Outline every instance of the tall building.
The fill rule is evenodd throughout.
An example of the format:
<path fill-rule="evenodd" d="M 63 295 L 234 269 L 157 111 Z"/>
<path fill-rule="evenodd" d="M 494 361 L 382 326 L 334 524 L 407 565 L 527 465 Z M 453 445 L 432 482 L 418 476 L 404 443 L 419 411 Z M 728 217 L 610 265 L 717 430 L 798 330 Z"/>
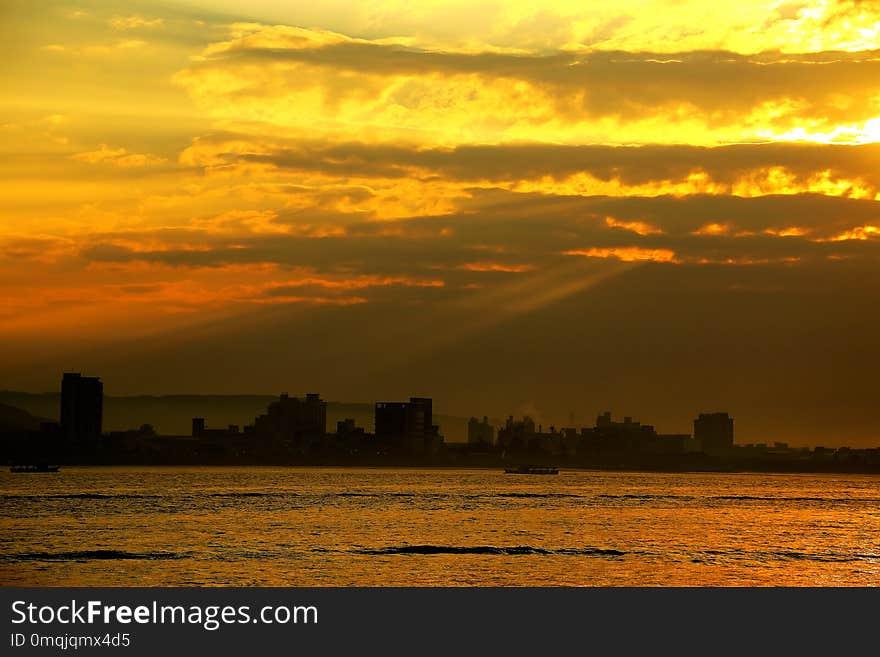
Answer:
<path fill-rule="evenodd" d="M 63 376 L 61 388 L 61 398 L 60 421 L 62 434 L 67 440 L 86 441 L 96 441 L 102 434 L 103 385 L 99 377 L 83 377 L 80 373 L 66 372 Z"/>
<path fill-rule="evenodd" d="M 432 407 L 432 398 L 411 397 L 409 402 L 379 402 L 375 404 L 375 438 L 399 447 L 405 447 L 412 451 L 434 451 L 440 444 L 439 427 L 433 424 Z"/>
<path fill-rule="evenodd" d="M 433 427 L 432 402 L 431 398 L 418 398 L 412 397 L 409 402 L 379 402 L 375 404 L 375 435 L 385 437 L 408 436 L 419 436 L 431 433 Z"/>
<path fill-rule="evenodd" d="M 694 421 L 694 437 L 705 453 L 721 452 L 732 449 L 734 440 L 734 434 L 733 419 L 725 412 L 715 412 L 713 413 L 701 413 Z"/>

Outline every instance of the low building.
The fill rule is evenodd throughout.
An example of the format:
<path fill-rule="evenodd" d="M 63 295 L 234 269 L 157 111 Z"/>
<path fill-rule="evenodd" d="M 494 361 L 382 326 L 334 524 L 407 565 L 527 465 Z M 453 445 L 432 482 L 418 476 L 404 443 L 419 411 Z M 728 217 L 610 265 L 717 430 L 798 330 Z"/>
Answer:
<path fill-rule="evenodd" d="M 282 393 L 278 400 L 270 403 L 265 414 L 258 416 L 249 432 L 262 441 L 280 444 L 301 446 L 322 439 L 326 432 L 326 402 L 316 393 L 308 393 L 305 398 L 290 397 L 287 393 Z"/>
<path fill-rule="evenodd" d="M 481 422 L 475 417 L 471 417 L 468 422 L 468 444 L 474 446 L 492 446 L 494 443 L 494 427 L 488 421 L 487 416 L 484 416 Z"/>

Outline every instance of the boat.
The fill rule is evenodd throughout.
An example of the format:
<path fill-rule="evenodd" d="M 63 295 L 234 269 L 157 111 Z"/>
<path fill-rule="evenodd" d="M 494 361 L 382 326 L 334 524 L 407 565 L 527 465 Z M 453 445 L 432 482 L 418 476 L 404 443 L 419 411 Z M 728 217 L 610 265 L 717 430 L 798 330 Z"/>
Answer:
<path fill-rule="evenodd" d="M 559 471 L 556 466 L 545 466 L 521 465 L 514 468 L 505 468 L 505 474 L 524 474 L 547 475 L 556 475 Z"/>
<path fill-rule="evenodd" d="M 51 466 L 47 464 L 40 464 L 36 465 L 18 465 L 10 467 L 10 472 L 15 473 L 56 473 L 60 471 L 60 466 Z"/>

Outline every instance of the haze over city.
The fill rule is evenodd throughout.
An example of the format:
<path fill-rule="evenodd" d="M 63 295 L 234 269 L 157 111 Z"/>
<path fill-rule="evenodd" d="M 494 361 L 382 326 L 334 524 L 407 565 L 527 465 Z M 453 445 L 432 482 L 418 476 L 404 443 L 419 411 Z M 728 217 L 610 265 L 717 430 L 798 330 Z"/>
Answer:
<path fill-rule="evenodd" d="M 108 395 L 187 393 L 266 394 L 320 390 L 325 399 L 350 403 L 431 395 L 437 412 L 463 416 L 529 415 L 545 425 L 589 424 L 605 409 L 649 419 L 666 433 L 687 433 L 696 413 L 724 409 L 736 417 L 738 440 L 862 446 L 880 445 L 876 419 L 880 212 L 880 7 L 876 2 L 616 3 L 612 5 L 504 3 L 327 2 L 312 7 L 272 1 L 244 3 L 187 1 L 163 4 L 91 2 L 6 3 L 0 40 L 7 91 L 0 101 L 0 343 L 0 389 L 56 391 L 60 371 L 100 372 Z"/>

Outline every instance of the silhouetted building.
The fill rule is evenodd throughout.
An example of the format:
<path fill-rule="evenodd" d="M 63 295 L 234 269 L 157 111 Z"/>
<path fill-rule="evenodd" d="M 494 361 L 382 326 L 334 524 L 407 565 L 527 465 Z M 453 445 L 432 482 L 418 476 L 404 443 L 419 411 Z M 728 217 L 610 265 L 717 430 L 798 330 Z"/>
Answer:
<path fill-rule="evenodd" d="M 61 388 L 61 403 L 60 416 L 61 432 L 66 439 L 84 442 L 91 442 L 96 441 L 101 437 L 102 430 L 103 385 L 98 377 L 84 377 L 79 373 L 65 372 L 63 376 Z"/>
<path fill-rule="evenodd" d="M 337 422 L 335 438 L 336 436 L 337 445 L 351 453 L 356 453 L 363 449 L 367 448 L 367 437 L 364 428 L 356 426 L 356 421 L 352 418 L 346 418 Z"/>
<path fill-rule="evenodd" d="M 531 417 L 525 416 L 520 420 L 514 420 L 513 416 L 509 416 L 503 427 L 499 428 L 497 435 L 497 444 L 502 450 L 514 453 L 525 452 L 535 455 L 548 455 L 560 456 L 566 454 L 565 435 L 563 430 L 557 431 L 554 426 L 549 426 L 549 431 L 545 432 L 540 424 L 537 428 Z"/>
<path fill-rule="evenodd" d="M 255 418 L 252 432 L 262 438 L 273 441 L 289 443 L 300 443 L 307 439 L 313 440 L 322 438 L 326 432 L 326 404 L 317 393 L 308 393 L 305 398 L 290 397 L 284 392 L 278 400 L 269 405 L 266 413 Z"/>
<path fill-rule="evenodd" d="M 424 398 L 411 398 L 409 402 L 379 402 L 375 404 L 375 432 L 377 436 L 423 435 L 430 430 L 432 423 L 432 400 Z"/>
<path fill-rule="evenodd" d="M 231 424 L 224 429 L 208 429 L 205 418 L 200 417 L 196 417 L 192 419 L 192 438 L 221 438 L 240 435 L 240 426 Z"/>
<path fill-rule="evenodd" d="M 595 428 L 582 428 L 579 451 L 596 452 L 655 454 L 680 454 L 691 451 L 695 451 L 694 442 L 688 434 L 659 434 L 652 425 L 646 425 L 634 420 L 629 416 L 624 417 L 622 422 L 614 421 L 610 412 L 607 411 L 597 417 Z"/>
<path fill-rule="evenodd" d="M 611 412 L 607 411 L 597 417 L 596 425 L 591 434 L 603 449 L 615 451 L 647 451 L 649 444 L 657 440 L 657 433 L 652 425 L 645 425 L 633 420 L 630 416 L 625 416 L 622 422 L 614 421 Z"/>
<path fill-rule="evenodd" d="M 490 424 L 487 417 L 485 415 L 481 422 L 474 417 L 471 417 L 468 422 L 468 443 L 471 445 L 481 445 L 492 446 L 494 442 L 494 429 Z"/>
<path fill-rule="evenodd" d="M 433 424 L 432 407 L 432 398 L 411 397 L 409 402 L 379 402 L 375 404 L 375 434 L 377 439 L 397 448 L 401 448 L 411 452 L 433 451 L 440 445 L 439 427 Z"/>
<path fill-rule="evenodd" d="M 514 450 L 525 449 L 533 438 L 536 432 L 534 421 L 529 416 L 525 416 L 520 420 L 514 420 L 513 416 L 509 416 L 506 421 L 504 427 L 499 428 L 498 435 L 498 444 L 501 448 Z"/>
<path fill-rule="evenodd" d="M 694 437 L 705 453 L 722 452 L 732 449 L 734 441 L 734 434 L 733 419 L 725 412 L 715 412 L 713 413 L 701 413 L 694 421 Z"/>
<path fill-rule="evenodd" d="M 657 440 L 650 445 L 651 451 L 655 453 L 672 454 L 683 454 L 698 451 L 696 447 L 696 443 L 690 434 L 657 434 Z"/>
<path fill-rule="evenodd" d="M 363 434 L 364 432 L 363 428 L 358 428 L 356 425 L 356 420 L 352 418 L 346 418 L 337 422 L 336 433 L 340 436 L 345 436 L 357 433 Z"/>
<path fill-rule="evenodd" d="M 572 456 L 576 454 L 581 440 L 580 434 L 577 428 L 573 427 L 566 427 L 561 429 L 560 433 L 561 437 L 561 450 L 564 455 L 568 456 Z"/>

